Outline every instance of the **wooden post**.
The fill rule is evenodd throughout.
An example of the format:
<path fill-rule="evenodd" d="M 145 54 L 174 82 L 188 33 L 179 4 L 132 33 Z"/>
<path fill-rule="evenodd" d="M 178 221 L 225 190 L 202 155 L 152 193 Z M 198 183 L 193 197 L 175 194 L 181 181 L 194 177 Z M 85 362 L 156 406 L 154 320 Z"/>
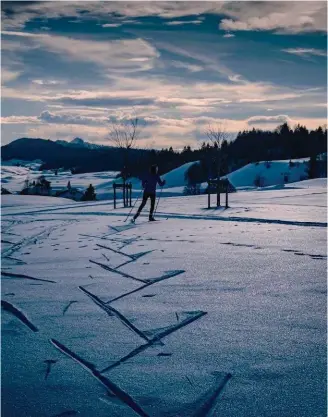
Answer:
<path fill-rule="evenodd" d="M 221 191 L 220 189 L 219 180 L 217 180 L 217 189 L 216 187 L 217 195 L 217 207 L 220 207 L 220 191 Z"/>
<path fill-rule="evenodd" d="M 226 184 L 226 206 L 224 207 L 228 208 L 229 207 L 228 204 L 228 184 Z"/>
<path fill-rule="evenodd" d="M 117 184 L 113 183 L 114 193 L 114 209 L 116 209 L 116 185 Z"/>
<path fill-rule="evenodd" d="M 130 207 L 132 207 L 132 183 L 130 183 Z"/>
<path fill-rule="evenodd" d="M 210 183 L 208 180 L 208 209 L 210 209 Z"/>
<path fill-rule="evenodd" d="M 125 178 L 123 178 L 123 206 L 126 207 L 126 202 L 125 187 L 126 189 L 125 184 Z"/>

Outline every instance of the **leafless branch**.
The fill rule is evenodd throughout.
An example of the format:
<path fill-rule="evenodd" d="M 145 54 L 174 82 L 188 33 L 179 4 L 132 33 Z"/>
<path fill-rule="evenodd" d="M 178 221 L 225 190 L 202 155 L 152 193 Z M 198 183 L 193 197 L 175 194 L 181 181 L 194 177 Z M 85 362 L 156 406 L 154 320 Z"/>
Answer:
<path fill-rule="evenodd" d="M 217 149 L 216 154 L 217 176 L 219 179 L 220 175 L 221 168 L 222 162 L 222 154 L 221 150 L 222 146 L 222 143 L 229 140 L 231 136 L 230 135 L 226 130 L 224 125 L 221 123 L 219 123 L 215 125 L 209 125 L 205 133 L 207 133 L 206 134 L 208 138 L 215 147 Z"/>
<path fill-rule="evenodd" d="M 135 147 L 136 143 L 139 138 L 141 127 L 140 122 L 137 116 L 132 117 L 134 118 L 128 119 L 122 119 L 111 123 L 109 128 L 109 132 L 108 139 L 117 147 L 125 149 L 131 149 Z"/>
<path fill-rule="evenodd" d="M 230 134 L 226 131 L 225 127 L 220 123 L 219 124 L 213 125 L 209 125 L 205 133 L 210 141 L 211 141 L 213 145 L 216 145 L 218 149 L 220 149 L 223 141 L 227 140 L 230 138 Z"/>

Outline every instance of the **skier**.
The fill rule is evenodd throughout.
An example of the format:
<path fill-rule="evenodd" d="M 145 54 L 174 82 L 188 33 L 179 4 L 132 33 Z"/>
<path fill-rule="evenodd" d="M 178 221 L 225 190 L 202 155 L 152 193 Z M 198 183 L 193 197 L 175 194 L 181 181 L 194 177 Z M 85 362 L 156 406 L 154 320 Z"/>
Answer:
<path fill-rule="evenodd" d="M 142 202 L 137 212 L 131 221 L 133 224 L 137 218 L 146 204 L 148 198 L 150 198 L 151 204 L 149 216 L 149 221 L 155 221 L 153 214 L 155 206 L 156 194 L 156 187 L 157 183 L 162 187 L 166 184 L 165 180 L 162 181 L 158 173 L 158 169 L 157 165 L 153 165 L 150 167 L 150 171 L 142 180 L 142 186 L 144 190 Z"/>

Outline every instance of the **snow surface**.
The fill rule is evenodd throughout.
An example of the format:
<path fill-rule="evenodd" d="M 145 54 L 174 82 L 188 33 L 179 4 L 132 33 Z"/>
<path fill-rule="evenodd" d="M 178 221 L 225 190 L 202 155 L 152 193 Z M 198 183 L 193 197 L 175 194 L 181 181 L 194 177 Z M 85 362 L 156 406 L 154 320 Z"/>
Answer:
<path fill-rule="evenodd" d="M 50 204 L 52 198 L 2 195 L 2 410 L 4 416 L 95 416 L 128 417 L 137 415 L 160 416 L 291 417 L 326 416 L 326 191 L 324 180 L 318 179 L 280 190 L 248 191 L 229 195 L 230 208 L 207 209 L 206 196 L 161 198 L 156 216 L 160 222 L 147 223 L 147 207 L 135 226 L 124 221 L 130 209 L 116 209 L 106 202 Z M 134 350 L 129 360 L 121 359 Z"/>

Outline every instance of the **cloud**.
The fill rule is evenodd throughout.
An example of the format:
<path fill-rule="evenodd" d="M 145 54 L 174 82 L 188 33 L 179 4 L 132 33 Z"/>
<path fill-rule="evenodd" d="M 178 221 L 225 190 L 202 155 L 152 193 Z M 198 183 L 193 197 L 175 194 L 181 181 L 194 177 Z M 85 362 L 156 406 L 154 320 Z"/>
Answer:
<path fill-rule="evenodd" d="M 242 81 L 241 76 L 240 74 L 236 74 L 232 76 L 230 76 L 228 77 L 230 81 L 235 82 L 240 82 Z"/>
<path fill-rule="evenodd" d="M 115 19 L 154 16 L 169 19 L 190 16 L 194 16 L 206 13 L 219 13 L 224 2 L 190 2 L 182 1 L 176 2 L 170 1 L 150 2 L 127 2 L 123 1 L 113 2 L 73 2 L 26 2 L 26 4 L 16 4 L 13 2 L 6 4 L 2 3 L 2 25 L 3 29 L 20 29 L 25 27 L 26 23 L 38 18 L 44 18 L 45 15 L 49 19 L 56 19 L 64 17 L 75 17 L 79 19 L 88 20 L 93 19 L 95 20 L 104 19 L 108 20 L 108 15 Z"/>
<path fill-rule="evenodd" d="M 184 109 L 184 116 L 188 116 L 188 111 L 193 113 L 199 109 L 205 112 L 216 107 L 216 111 L 222 111 L 222 106 L 235 104 L 246 114 L 249 108 L 241 105 L 245 103 L 255 105 L 262 102 L 267 107 L 272 107 L 273 101 L 283 105 L 284 101 L 287 106 L 299 99 L 309 100 L 309 105 L 318 101 L 322 102 L 326 96 L 325 87 L 318 89 L 310 89 L 290 88 L 268 83 L 242 81 L 236 73 L 229 83 L 209 82 L 199 82 L 186 83 L 184 79 L 170 79 L 141 76 L 137 78 L 132 76 L 119 76 L 111 77 L 111 86 L 101 86 L 97 88 L 91 85 L 88 89 L 83 90 L 77 89 L 69 89 L 65 86 L 49 86 L 46 90 L 43 85 L 39 85 L 25 87 L 21 86 L 16 88 L 2 87 L 2 99 L 15 99 L 40 102 L 48 104 L 61 105 L 72 107 L 80 107 L 107 108 L 113 110 L 121 108 L 134 107 L 149 109 L 148 112 L 180 112 Z"/>
<path fill-rule="evenodd" d="M 111 27 L 118 27 L 122 26 L 122 23 L 108 23 L 110 24 L 106 24 L 100 25 L 104 28 Z"/>
<path fill-rule="evenodd" d="M 230 3 L 221 11 L 230 18 L 223 18 L 219 24 L 220 29 L 230 31 L 274 31 L 277 33 L 290 33 L 313 32 L 319 31 L 326 32 L 327 6 L 325 2 L 311 1 L 307 2 L 275 1 L 265 2 L 242 2 Z"/>
<path fill-rule="evenodd" d="M 171 53 L 196 61 L 205 68 L 221 75 L 227 77 L 235 75 L 229 68 L 222 63 L 222 59 L 219 58 L 214 55 L 208 53 L 201 42 L 193 42 L 193 44 L 189 44 L 188 48 L 184 46 L 179 46 L 174 42 L 164 41 L 156 39 L 152 39 L 152 44 L 156 46 L 158 49 L 162 49 Z"/>
<path fill-rule="evenodd" d="M 126 106 L 131 106 L 129 107 L 138 106 L 144 106 L 149 105 L 154 103 L 154 98 L 132 97 L 131 98 L 125 97 L 117 97 L 102 95 L 96 95 L 96 94 L 92 97 L 88 97 L 68 96 L 70 95 L 55 98 L 54 100 L 66 105 L 85 106 L 109 107 Z"/>
<path fill-rule="evenodd" d="M 62 81 L 52 80 L 48 80 L 34 79 L 36 80 L 32 80 L 32 83 L 39 85 L 47 85 L 45 86 L 53 85 L 57 85 L 65 83 Z"/>
<path fill-rule="evenodd" d="M 302 56 L 311 56 L 311 55 L 327 57 L 327 51 L 319 49 L 311 48 L 289 48 L 287 49 L 282 49 L 282 51 L 287 53 Z"/>
<path fill-rule="evenodd" d="M 37 117 L 33 116 L 10 116 L 6 117 L 1 117 L 1 124 L 22 124 L 26 125 L 29 124 L 33 124 L 38 123 Z"/>
<path fill-rule="evenodd" d="M 99 20 L 104 19 L 108 20 L 108 15 L 114 20 L 128 18 L 147 17 L 151 16 L 169 19 L 198 16 L 203 14 L 222 15 L 226 16 L 221 22 L 220 28 L 226 30 L 280 30 L 293 33 L 320 31 L 327 31 L 326 22 L 327 7 L 325 2 L 317 1 L 304 1 L 300 2 L 282 1 L 207 2 L 194 1 L 190 2 L 182 1 L 153 1 L 141 2 L 137 1 L 129 2 L 122 1 L 110 2 L 28 2 L 24 4 L 12 2 L 2 2 L 2 29 L 20 29 L 25 27 L 26 23 L 38 18 L 58 19 L 64 17 L 74 17 L 80 20 Z M 199 22 L 196 19 L 190 22 Z"/>
<path fill-rule="evenodd" d="M 179 118 L 160 116 L 141 116 L 140 119 L 145 123 L 140 135 L 139 147 L 145 147 L 150 146 L 160 148 L 170 146 L 181 148 L 185 145 L 197 146 L 199 140 L 206 140 L 205 130 L 209 124 L 222 123 L 229 133 L 235 133 L 255 126 L 260 129 L 273 129 L 277 126 L 287 121 L 292 127 L 299 123 L 313 129 L 326 122 L 326 118 L 299 118 L 281 114 L 274 116 L 254 116 L 247 118 L 233 119 L 214 116 L 200 116 Z M 49 138 L 53 140 L 60 139 L 71 139 L 77 136 L 95 143 L 106 144 L 108 135 L 107 116 L 89 117 L 70 114 L 61 114 L 44 111 L 39 117 L 17 116 L 2 119 L 4 126 L 10 124 L 21 125 L 25 128 L 20 132 L 20 136 Z M 116 120 L 123 116 L 118 115 L 111 119 Z"/>
<path fill-rule="evenodd" d="M 99 125 L 104 124 L 108 122 L 108 118 L 104 117 L 88 117 L 79 115 L 69 114 L 60 114 L 52 113 L 48 111 L 43 111 L 38 118 L 41 122 L 60 124 L 68 124 L 91 125 Z"/>
<path fill-rule="evenodd" d="M 48 138 L 52 140 L 71 140 L 75 137 L 81 137 L 88 142 L 104 144 L 109 144 L 106 138 L 108 135 L 108 128 L 99 126 L 83 126 L 83 131 L 80 125 L 54 124 L 41 124 L 39 125 L 27 125 L 25 130 L 23 136 L 27 137 Z"/>
<path fill-rule="evenodd" d="M 1 84 L 6 83 L 12 81 L 16 79 L 20 76 L 21 72 L 19 71 L 12 71 L 8 69 L 4 68 L 1 68 Z"/>
<path fill-rule="evenodd" d="M 159 52 L 150 44 L 141 38 L 133 39 L 108 40 L 102 41 L 88 40 L 64 36 L 23 32 L 2 31 L 2 35 L 13 37 L 19 37 L 34 41 L 36 45 L 42 46 L 48 51 L 59 54 L 68 60 L 72 60 L 84 62 L 89 62 L 100 65 L 104 68 L 112 72 L 131 71 L 129 72 L 150 70 L 152 68 L 156 59 L 159 57 Z"/>
<path fill-rule="evenodd" d="M 230 33 L 227 33 L 223 35 L 223 38 L 231 38 L 235 37 L 235 35 Z"/>
<path fill-rule="evenodd" d="M 198 72 L 203 70 L 203 67 L 199 65 L 195 65 L 180 61 L 170 61 L 171 66 L 178 68 L 186 69 L 191 72 Z"/>
<path fill-rule="evenodd" d="M 265 124 L 281 124 L 286 122 L 290 124 L 291 120 L 288 115 L 276 115 L 274 116 L 256 116 L 250 117 L 247 121 L 248 125 Z"/>
<path fill-rule="evenodd" d="M 202 23 L 202 21 L 201 20 L 193 20 L 189 21 L 174 21 L 164 22 L 164 25 L 172 26 L 177 25 L 194 24 L 196 24 L 197 25 Z"/>

